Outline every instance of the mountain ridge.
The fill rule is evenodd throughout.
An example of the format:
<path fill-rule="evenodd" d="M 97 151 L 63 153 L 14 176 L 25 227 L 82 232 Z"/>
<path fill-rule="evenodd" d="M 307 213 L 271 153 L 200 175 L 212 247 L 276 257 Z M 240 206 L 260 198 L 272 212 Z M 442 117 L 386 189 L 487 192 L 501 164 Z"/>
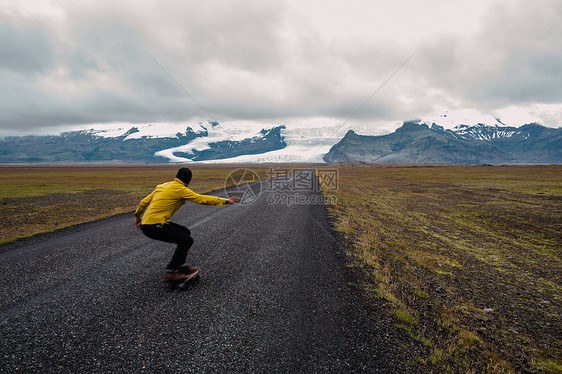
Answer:
<path fill-rule="evenodd" d="M 333 163 L 342 162 L 377 162 L 381 163 L 400 162 L 427 163 L 494 164 L 529 163 L 562 163 L 562 129 L 548 128 L 535 123 L 527 124 L 519 127 L 478 124 L 470 126 L 461 124 L 453 129 L 446 129 L 434 123 L 429 124 L 417 120 L 413 121 L 405 121 L 402 126 L 392 133 L 380 136 L 358 135 L 352 129 L 323 157 L 324 161 Z"/>
<path fill-rule="evenodd" d="M 145 135 L 139 136 L 140 130 L 134 126 L 122 134 L 110 135 L 94 129 L 65 132 L 59 135 L 39 136 L 10 137 L 0 138 L 0 163 L 155 163 L 203 161 L 229 157 L 240 154 L 258 154 L 280 149 L 286 146 L 281 131 L 285 126 L 281 125 L 268 129 L 263 129 L 255 135 L 240 139 L 236 139 L 224 134 L 220 137 L 210 137 L 210 130 L 203 126 L 195 130 L 191 127 L 187 127 L 183 132 L 178 132 L 174 135 L 157 136 Z M 191 144 L 196 140 L 200 140 L 196 149 L 192 147 L 191 152 L 192 158 L 182 158 L 175 156 L 173 150 Z M 171 156 L 167 158 L 166 150 L 171 150 Z M 188 155 L 178 150 L 177 154 Z"/>
<path fill-rule="evenodd" d="M 222 123 L 212 122 L 186 125 L 163 123 L 99 125 L 86 129 L 65 132 L 58 135 L 7 137 L 0 138 L 0 164 L 20 163 L 24 164 L 121 163 L 179 163 L 202 162 L 225 163 L 296 162 L 389 162 L 489 164 L 536 163 L 562 163 L 562 130 L 531 123 L 518 127 L 507 125 L 497 118 L 488 125 L 480 121 L 462 122 L 437 120 L 431 121 L 406 121 L 393 132 L 381 135 L 380 129 L 369 127 L 355 127 L 338 140 L 334 135 L 339 129 L 333 126 L 304 122 L 297 125 L 271 125 L 249 122 Z M 359 136 L 358 131 L 367 133 Z"/>

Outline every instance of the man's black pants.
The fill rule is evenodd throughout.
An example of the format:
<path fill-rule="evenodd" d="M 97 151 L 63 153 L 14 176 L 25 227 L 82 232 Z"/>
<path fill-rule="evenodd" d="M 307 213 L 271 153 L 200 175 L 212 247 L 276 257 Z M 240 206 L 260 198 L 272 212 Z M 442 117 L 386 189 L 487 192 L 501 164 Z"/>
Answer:
<path fill-rule="evenodd" d="M 141 225 L 141 230 L 147 237 L 169 243 L 176 243 L 177 247 L 170 262 L 165 270 L 172 271 L 176 270 L 185 263 L 188 252 L 194 241 L 193 241 L 189 228 L 170 222 L 165 224 Z"/>

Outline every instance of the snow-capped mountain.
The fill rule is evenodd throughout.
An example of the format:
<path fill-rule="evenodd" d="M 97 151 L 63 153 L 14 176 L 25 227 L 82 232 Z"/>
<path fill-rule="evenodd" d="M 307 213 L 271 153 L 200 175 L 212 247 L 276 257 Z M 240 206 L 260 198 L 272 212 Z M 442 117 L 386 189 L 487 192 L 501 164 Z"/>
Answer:
<path fill-rule="evenodd" d="M 226 163 L 279 162 L 322 162 L 322 157 L 343 136 L 341 124 L 329 119 L 319 119 L 294 123 L 287 126 L 280 124 L 275 125 L 249 121 L 194 123 L 113 124 L 105 125 L 97 125 L 56 135 L 13 137 L 0 138 L 0 163 L 84 163 L 88 162 L 105 163 L 160 163 L 175 162 L 179 163 L 200 162 Z M 374 127 L 360 128 L 363 132 L 371 134 L 381 134 L 381 130 Z"/>
<path fill-rule="evenodd" d="M 431 118 L 403 123 L 348 124 L 325 118 L 295 121 L 284 124 L 269 124 L 251 121 L 188 123 L 118 124 L 97 125 L 49 136 L 0 137 L 0 163 L 170 163 L 211 162 L 215 163 L 290 162 L 332 162 L 353 161 L 384 162 L 388 160 L 399 162 L 433 162 L 492 163 L 531 162 L 557 162 L 562 146 L 559 140 L 559 130 L 534 124 L 519 127 L 504 123 L 498 118 L 486 116 L 444 114 Z M 381 145 L 381 149 L 372 148 L 374 143 Z M 453 157 L 443 156 L 452 152 Z"/>
<path fill-rule="evenodd" d="M 443 130 L 452 136 L 457 139 L 470 140 L 481 140 L 488 141 L 496 139 L 508 138 L 515 134 L 517 130 L 517 127 L 505 126 L 500 126 L 496 124 L 491 126 L 480 123 L 472 126 L 466 125 L 459 125 L 452 129 Z M 432 124 L 431 129 L 440 129 L 437 125 Z"/>
<path fill-rule="evenodd" d="M 281 134 L 282 126 L 278 126 L 267 129 L 261 129 L 256 132 L 251 129 L 245 129 L 241 126 L 229 132 L 215 122 L 185 126 L 179 126 L 175 124 L 149 124 L 130 127 L 122 126 L 104 126 L 81 130 L 65 132 L 59 135 L 46 136 L 7 137 L 0 140 L 0 162 L 7 163 L 146 163 L 189 162 L 223 159 L 248 154 L 259 154 L 284 148 L 286 145 Z"/>
<path fill-rule="evenodd" d="M 501 124 L 487 125 L 480 123 L 473 125 L 460 124 L 449 130 L 434 123 L 429 124 L 422 121 L 407 121 L 393 133 L 381 136 L 368 136 L 360 135 L 350 130 L 340 142 L 332 147 L 324 157 L 325 162 L 412 162 L 435 163 L 492 164 L 527 163 L 562 163 L 562 128 L 548 128 L 535 123 L 528 124 L 518 128 Z"/>
<path fill-rule="evenodd" d="M 482 113 L 475 110 L 465 110 L 451 111 L 443 110 L 441 114 L 427 117 L 414 122 L 425 124 L 431 129 L 438 131 L 440 130 L 445 131 L 454 138 L 464 140 L 477 140 L 490 141 L 496 139 L 508 138 L 514 135 L 519 127 L 531 123 L 537 123 L 537 119 L 525 113 L 518 112 L 519 120 L 514 122 L 513 115 L 509 116 L 510 120 L 506 121 L 497 116 Z"/>

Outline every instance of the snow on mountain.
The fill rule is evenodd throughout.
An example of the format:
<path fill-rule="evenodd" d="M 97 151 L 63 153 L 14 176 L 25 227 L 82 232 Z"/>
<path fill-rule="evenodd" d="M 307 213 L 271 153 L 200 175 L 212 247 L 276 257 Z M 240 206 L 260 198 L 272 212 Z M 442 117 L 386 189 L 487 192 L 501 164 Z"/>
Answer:
<path fill-rule="evenodd" d="M 474 126 L 480 124 L 485 124 L 491 126 L 507 126 L 497 117 L 487 114 L 482 114 L 481 112 L 474 110 L 461 110 L 453 111 L 444 110 L 440 114 L 428 116 L 422 119 L 422 122 L 429 125 L 434 124 L 441 126 L 445 129 L 452 130 L 456 128 L 461 128 L 458 126 Z"/>
<path fill-rule="evenodd" d="M 440 129 L 446 132 L 452 137 L 463 140 L 488 140 L 507 138 L 513 136 L 516 132 L 518 127 L 526 123 L 513 123 L 514 119 L 508 116 L 509 122 L 504 121 L 500 118 L 474 110 L 460 110 L 458 111 L 443 111 L 442 114 L 427 117 L 418 122 L 425 123 L 429 128 L 436 129 Z M 510 114 L 506 112 L 505 115 Z"/>
<path fill-rule="evenodd" d="M 126 136 L 124 140 L 140 139 L 175 138 L 178 133 L 182 134 L 189 131 L 199 136 L 185 144 L 157 151 L 155 156 L 177 163 L 187 163 L 194 162 L 191 158 L 195 152 L 209 150 L 214 143 L 229 141 L 241 141 L 245 139 L 258 139 L 264 136 L 263 130 L 271 129 L 280 124 L 253 121 L 225 121 L 227 122 L 191 123 L 112 124 L 108 125 L 96 125 L 86 131 L 97 137 L 113 138 Z M 203 161 L 217 163 L 258 163 L 269 162 L 274 163 L 323 162 L 322 158 L 343 136 L 350 129 L 369 135 L 380 135 L 389 133 L 396 128 L 400 126 L 401 122 L 388 123 L 373 125 L 368 123 L 360 124 L 349 124 L 330 118 L 310 118 L 301 120 L 294 120 L 282 125 L 281 134 L 286 145 L 284 148 L 258 154 L 250 154 Z"/>
<path fill-rule="evenodd" d="M 392 133 L 402 126 L 402 122 L 385 121 L 348 123 L 332 118 L 289 119 L 282 123 L 253 121 L 153 123 L 140 124 L 122 123 L 91 125 L 51 137 L 36 136 L 18 140 L 5 138 L 3 147 L 9 151 L 3 159 L 7 162 L 148 162 L 175 162 L 180 163 L 199 162 L 232 163 L 271 162 L 323 162 L 323 156 L 351 130 L 363 135 L 379 136 Z M 411 123 L 422 124 L 451 138 L 462 140 L 487 140 L 507 139 L 517 135 L 519 126 L 514 126 L 512 117 L 509 121 L 473 110 L 458 111 L 441 111 L 441 114 L 427 117 Z M 23 155 L 16 156 L 23 148 L 25 142 L 27 149 Z"/>
<path fill-rule="evenodd" d="M 330 149 L 335 144 L 340 140 L 348 129 L 352 127 L 367 134 L 374 135 L 380 135 L 390 132 L 386 129 L 366 124 L 364 125 L 348 125 L 329 118 L 312 118 L 314 119 L 299 120 L 285 124 L 285 128 L 280 131 L 287 146 L 282 149 L 276 150 L 260 154 L 250 155 L 246 155 L 211 161 L 218 163 L 278 163 L 325 162 L 321 159 Z M 224 124 L 228 130 L 231 126 L 238 126 L 238 122 Z"/>
<path fill-rule="evenodd" d="M 194 124 L 191 123 L 187 125 L 184 123 L 152 123 L 142 124 L 116 123 L 114 124 L 105 124 L 93 125 L 84 131 L 98 137 L 111 138 L 121 137 L 129 132 L 130 133 L 124 140 L 147 138 L 176 138 L 178 133 L 184 133 L 189 128 L 192 132 L 197 134 L 204 133 L 206 130 L 204 126 L 200 123 Z"/>
<path fill-rule="evenodd" d="M 109 138 L 113 138 L 126 136 L 124 140 L 140 139 L 145 138 L 153 139 L 160 138 L 176 138 L 178 133 L 192 132 L 199 136 L 186 144 L 157 151 L 154 156 L 162 157 L 170 162 L 183 163 L 194 162 L 191 158 L 195 151 L 203 151 L 211 148 L 211 144 L 221 142 L 237 142 L 247 139 L 255 141 L 267 135 L 263 131 L 279 126 L 279 124 L 254 121 L 227 121 L 219 123 L 215 122 L 203 123 L 169 123 L 96 125 L 86 131 L 95 136 Z M 251 154 L 204 161 L 218 163 L 293 162 L 322 162 L 322 156 L 327 153 L 332 146 L 339 141 L 350 126 L 345 126 L 332 119 L 318 118 L 292 122 L 281 129 L 281 134 L 287 146 L 282 149 L 256 154 Z M 355 125 L 354 128 L 363 133 L 374 135 L 378 135 L 390 132 L 378 127 L 366 125 L 360 126 Z"/>
<path fill-rule="evenodd" d="M 338 137 L 329 138 L 334 133 L 334 129 L 330 127 L 308 127 L 304 126 L 295 126 L 287 127 L 281 131 L 281 133 L 287 145 L 285 148 L 257 155 L 247 155 L 215 161 L 216 162 L 232 163 L 245 162 L 320 162 L 323 155 L 328 152 L 332 145 L 336 143 L 339 139 Z"/>
<path fill-rule="evenodd" d="M 496 124 L 491 126 L 480 123 L 472 126 L 464 125 L 458 125 L 452 130 L 446 130 L 457 139 L 472 140 L 491 140 L 495 139 L 508 138 L 515 134 L 518 128 L 503 125 L 502 127 Z"/>
<path fill-rule="evenodd" d="M 189 163 L 194 161 L 190 157 L 195 156 L 195 151 L 203 151 L 211 149 L 211 144 L 222 142 L 239 142 L 248 139 L 250 143 L 254 143 L 264 138 L 270 133 L 271 129 L 252 123 L 240 123 L 235 126 L 231 123 L 219 124 L 215 123 L 214 125 L 208 127 L 200 126 L 206 131 L 206 135 L 195 139 L 186 144 L 177 147 L 161 150 L 154 155 L 166 158 L 171 162 Z M 185 155 L 189 157 L 178 156 L 177 154 Z M 251 157 L 257 155 L 248 155 Z M 211 161 L 216 163 L 216 160 Z"/>
<path fill-rule="evenodd" d="M 404 122 L 403 126 L 391 134 L 380 136 L 371 136 L 359 135 L 350 130 L 338 144 L 333 146 L 324 158 L 325 162 L 400 162 L 433 163 L 490 164 L 509 164 L 518 163 L 539 164 L 562 163 L 562 128 L 550 128 L 534 123 L 524 125 L 520 127 L 478 124 L 474 125 L 458 125 L 451 130 L 435 124 L 430 125 L 419 120 Z"/>

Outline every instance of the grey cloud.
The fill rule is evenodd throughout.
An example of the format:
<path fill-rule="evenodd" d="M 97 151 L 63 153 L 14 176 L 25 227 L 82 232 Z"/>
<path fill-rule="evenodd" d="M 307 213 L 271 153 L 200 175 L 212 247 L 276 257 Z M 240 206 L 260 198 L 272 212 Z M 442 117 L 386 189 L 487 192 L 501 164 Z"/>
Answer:
<path fill-rule="evenodd" d="M 499 63 L 494 70 L 494 76 L 488 76 L 489 80 L 482 93 L 483 98 L 489 100 L 502 100 L 506 103 L 545 102 L 562 102 L 562 38 L 562 25 L 559 17 L 562 12 L 562 4 L 558 1 L 541 1 L 540 4 L 527 2 L 516 2 L 504 4 L 491 14 L 483 35 L 488 37 L 486 41 L 500 56 Z"/>
<path fill-rule="evenodd" d="M 0 18 L 0 78 L 3 88 L 0 94 L 0 126 L 4 128 L 35 127 L 120 121 L 127 122 L 180 121 L 208 116 L 152 59 L 151 55 L 191 94 L 218 120 L 257 119 L 316 116 L 349 117 L 412 52 L 416 46 L 371 39 L 349 41 L 345 44 L 322 39 L 321 35 L 282 1 L 197 2 L 193 1 L 116 2 L 105 1 L 66 4 L 64 16 L 55 26 L 44 20 L 4 14 Z M 555 1 L 543 1 L 541 6 L 519 2 L 499 3 L 482 22 L 481 31 L 474 36 L 438 35 L 419 44 L 415 58 L 355 115 L 355 119 L 409 119 L 431 112 L 436 106 L 490 108 L 508 103 L 562 102 L 562 48 L 560 38 L 562 27 L 557 18 L 562 12 L 562 5 Z"/>
<path fill-rule="evenodd" d="M 20 16 L 16 16 L 8 17 L 7 15 L 0 13 L 0 69 L 18 73 L 29 73 L 42 72 L 53 67 L 53 49 L 52 42 L 48 36 L 51 31 L 37 20 L 32 18 L 27 19 Z"/>
<path fill-rule="evenodd" d="M 418 61 L 419 74 L 424 77 L 429 87 L 438 88 L 452 99 L 468 107 L 487 109 L 507 105 L 562 102 L 562 26 L 557 15 L 562 14 L 562 3 L 555 1 L 542 1 L 540 7 L 537 3 L 519 2 L 503 2 L 493 8 L 483 22 L 481 31 L 474 36 L 442 35 L 423 44 Z"/>

